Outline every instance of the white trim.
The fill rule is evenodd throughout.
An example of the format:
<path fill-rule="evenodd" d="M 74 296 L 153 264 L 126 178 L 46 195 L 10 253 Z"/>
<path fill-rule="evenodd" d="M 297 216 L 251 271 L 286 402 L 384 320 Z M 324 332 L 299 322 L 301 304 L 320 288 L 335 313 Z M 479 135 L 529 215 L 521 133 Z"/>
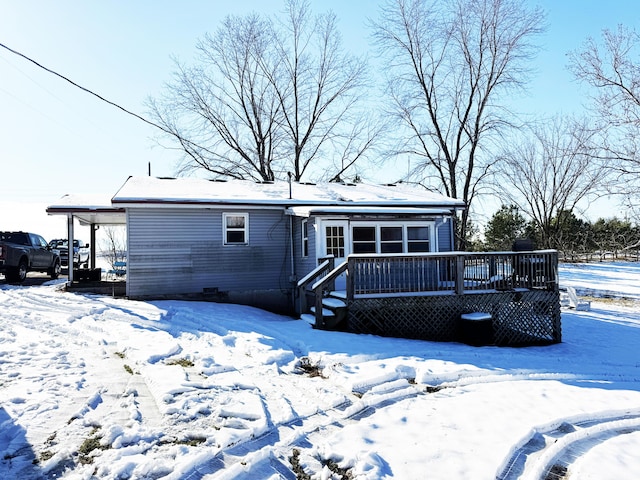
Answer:
<path fill-rule="evenodd" d="M 230 203 L 182 203 L 178 202 L 152 203 L 137 202 L 129 203 L 124 202 L 122 203 L 114 203 L 111 208 L 118 209 L 193 209 L 219 211 L 231 211 L 238 210 L 242 211 L 253 210 L 276 210 L 288 213 L 287 207 L 282 205 L 265 203 L 266 204 L 254 204 L 240 203 L 236 204 Z"/>
<path fill-rule="evenodd" d="M 222 212 L 222 226 L 223 246 L 228 246 L 249 245 L 249 212 Z M 229 228 L 227 225 L 227 217 L 244 217 L 244 226 L 241 228 Z M 227 234 L 230 230 L 231 232 L 238 231 L 242 231 L 244 234 L 244 242 L 227 242 Z"/>
<path fill-rule="evenodd" d="M 318 219 L 318 229 L 316 239 L 316 259 L 324 257 L 328 255 L 326 241 L 326 231 L 327 227 L 337 227 L 342 228 L 343 240 L 343 256 L 334 255 L 335 268 L 346 259 L 351 252 L 350 223 L 348 219 Z M 346 273 L 344 272 L 335 279 L 335 288 L 339 290 L 346 290 Z"/>
<path fill-rule="evenodd" d="M 349 219 L 331 219 L 329 220 L 325 219 L 319 220 L 319 231 L 320 239 L 316 242 L 317 248 L 316 250 L 317 254 L 317 259 L 328 255 L 326 241 L 326 228 L 333 226 L 343 228 L 344 248 L 344 256 L 340 256 L 334 255 L 334 258 L 339 259 L 345 259 L 351 253 L 351 247 L 352 243 L 350 235 L 351 233 Z"/>
<path fill-rule="evenodd" d="M 396 254 L 407 254 L 409 242 L 408 239 L 408 227 L 429 227 L 429 252 L 437 252 L 439 249 L 437 244 L 435 235 L 436 231 L 436 221 L 415 220 L 393 221 L 359 221 L 355 220 L 350 222 L 350 231 L 351 243 L 353 246 L 353 229 L 359 227 L 375 227 L 376 235 L 375 241 L 376 243 L 376 255 L 393 255 L 393 253 L 381 253 L 381 247 L 382 243 L 381 238 L 381 227 L 402 227 L 402 251 Z M 426 253 L 424 252 L 410 252 L 413 253 Z"/>
<path fill-rule="evenodd" d="M 367 206 L 353 205 L 351 206 L 293 206 L 286 209 L 287 214 L 303 217 L 329 215 L 347 215 L 362 214 L 373 215 L 377 214 L 392 215 L 398 214 L 407 215 L 442 216 L 452 216 L 454 208 L 409 207 L 387 206 Z"/>
<path fill-rule="evenodd" d="M 301 222 L 301 243 L 302 257 L 305 258 L 309 256 L 309 241 L 308 230 L 309 226 L 308 223 L 308 219 L 304 218 Z"/>

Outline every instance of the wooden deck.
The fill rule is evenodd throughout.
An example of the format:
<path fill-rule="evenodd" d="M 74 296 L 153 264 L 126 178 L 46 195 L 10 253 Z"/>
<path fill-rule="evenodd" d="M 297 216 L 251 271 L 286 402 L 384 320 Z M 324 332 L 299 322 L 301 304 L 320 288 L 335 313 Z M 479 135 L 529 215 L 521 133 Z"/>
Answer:
<path fill-rule="evenodd" d="M 488 252 L 478 253 L 456 252 L 409 255 L 352 255 L 342 264 L 334 267 L 332 258 L 322 259 L 320 266 L 299 282 L 299 312 L 313 311 L 315 328 L 338 328 L 355 332 L 432 340 L 455 341 L 462 338 L 460 316 L 465 313 L 483 312 L 492 316 L 493 343 L 499 345 L 523 345 L 557 343 L 561 341 L 560 306 L 557 268 L 559 255 L 553 250 L 525 252 Z M 340 295 L 335 294 L 335 283 L 339 276 L 345 276 L 346 290 Z M 336 302 L 326 300 L 333 297 L 340 297 L 342 305 L 336 307 Z"/>

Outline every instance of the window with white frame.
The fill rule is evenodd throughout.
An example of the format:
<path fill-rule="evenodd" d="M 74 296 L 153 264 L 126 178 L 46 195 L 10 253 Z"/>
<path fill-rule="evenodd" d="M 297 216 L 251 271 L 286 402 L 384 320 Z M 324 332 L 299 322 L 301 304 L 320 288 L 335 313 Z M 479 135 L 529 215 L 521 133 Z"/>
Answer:
<path fill-rule="evenodd" d="M 430 252 L 430 230 L 429 226 L 407 226 L 407 252 L 411 253 L 424 252 Z"/>
<path fill-rule="evenodd" d="M 359 254 L 372 253 L 386 254 L 397 253 L 415 253 L 431 251 L 431 242 L 432 224 L 426 223 L 411 223 L 389 222 L 377 224 L 359 223 L 352 224 L 352 235 L 353 253 Z"/>
<path fill-rule="evenodd" d="M 248 244 L 248 233 L 249 213 L 223 213 L 223 240 L 225 245 L 244 245 Z"/>
<path fill-rule="evenodd" d="M 368 253 L 376 253 L 376 226 L 360 226 L 358 227 L 353 227 L 352 232 L 353 253 L 357 253 L 361 254 Z"/>
<path fill-rule="evenodd" d="M 380 253 L 403 253 L 404 249 L 403 238 L 403 226 L 380 226 Z"/>
<path fill-rule="evenodd" d="M 325 231 L 326 255 L 332 255 L 336 258 L 345 258 L 345 234 L 343 226 L 331 225 L 325 226 Z"/>
<path fill-rule="evenodd" d="M 308 219 L 303 219 L 301 225 L 301 233 L 302 253 L 303 257 L 307 257 L 309 255 L 308 234 Z"/>

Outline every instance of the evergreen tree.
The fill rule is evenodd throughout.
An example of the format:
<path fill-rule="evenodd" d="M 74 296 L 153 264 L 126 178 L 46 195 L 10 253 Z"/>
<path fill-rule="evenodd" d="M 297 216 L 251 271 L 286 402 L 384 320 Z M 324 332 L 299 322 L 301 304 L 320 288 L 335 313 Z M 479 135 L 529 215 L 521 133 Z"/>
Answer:
<path fill-rule="evenodd" d="M 513 205 L 508 206 L 502 205 L 500 209 L 494 214 L 487 224 L 485 232 L 485 245 L 487 250 L 502 251 L 510 250 L 515 239 L 526 237 L 527 224 L 526 220 L 521 214 L 517 206 Z"/>

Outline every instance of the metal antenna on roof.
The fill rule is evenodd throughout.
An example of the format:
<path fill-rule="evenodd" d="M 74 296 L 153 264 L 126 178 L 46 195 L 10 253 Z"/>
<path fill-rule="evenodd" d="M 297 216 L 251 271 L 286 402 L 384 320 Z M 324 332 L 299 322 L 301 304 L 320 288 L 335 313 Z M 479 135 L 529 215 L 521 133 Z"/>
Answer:
<path fill-rule="evenodd" d="M 287 172 L 288 176 L 289 186 L 289 199 L 292 199 L 292 174 L 291 172 Z"/>

